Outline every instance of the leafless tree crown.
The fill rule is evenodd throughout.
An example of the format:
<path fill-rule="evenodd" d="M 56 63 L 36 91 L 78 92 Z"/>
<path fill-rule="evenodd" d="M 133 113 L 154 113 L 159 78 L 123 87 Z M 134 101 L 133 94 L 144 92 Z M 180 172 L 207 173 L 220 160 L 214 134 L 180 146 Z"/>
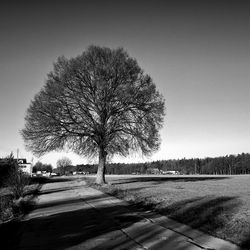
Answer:
<path fill-rule="evenodd" d="M 57 168 L 62 168 L 72 165 L 72 161 L 67 157 L 63 157 L 59 159 L 56 164 L 57 166 Z"/>
<path fill-rule="evenodd" d="M 164 113 L 164 100 L 157 90 L 150 76 L 144 73 L 135 59 L 131 58 L 121 47 L 114 50 L 103 47 L 91 46 L 78 57 L 67 59 L 61 56 L 54 64 L 54 68 L 48 75 L 45 85 L 32 101 L 27 111 L 25 127 L 21 132 L 28 149 L 38 156 L 47 152 L 67 148 L 81 155 L 90 157 L 101 151 L 105 154 L 113 155 L 117 154 L 125 156 L 131 151 L 138 150 L 147 155 L 159 148 L 159 130 L 162 126 Z"/>

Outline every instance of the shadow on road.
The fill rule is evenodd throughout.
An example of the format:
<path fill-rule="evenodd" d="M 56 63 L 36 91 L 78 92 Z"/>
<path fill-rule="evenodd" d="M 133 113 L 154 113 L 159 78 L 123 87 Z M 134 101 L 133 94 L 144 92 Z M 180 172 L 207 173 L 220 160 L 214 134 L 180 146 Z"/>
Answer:
<path fill-rule="evenodd" d="M 248 250 L 250 249 L 250 231 L 249 233 L 249 237 L 244 240 L 241 244 L 242 247 Z"/>
<path fill-rule="evenodd" d="M 26 221 L 12 222 L 4 224 L 0 228 L 0 232 L 2 240 L 1 244 L 6 246 L 6 248 L 0 248 L 9 250 L 14 249 L 65 249 L 69 248 L 76 249 L 125 249 L 140 248 L 140 244 L 135 243 L 127 234 L 121 231 L 138 223 L 142 223 L 146 219 L 133 212 L 137 209 L 130 210 L 127 206 L 110 204 L 98 209 L 88 205 L 88 202 L 97 203 L 108 198 L 105 194 L 96 196 L 89 196 L 83 205 L 82 199 L 78 199 L 67 201 L 67 199 L 56 202 L 50 202 L 44 205 L 40 206 L 32 212 L 37 212 L 38 215 Z M 141 242 L 148 241 L 156 237 L 159 231 L 149 230 L 142 226 L 136 229 L 136 236 Z M 169 236 L 168 240 L 176 241 L 176 247 L 182 242 L 177 238 L 183 236 L 175 234 Z M 183 250 L 186 248 L 180 245 L 178 250 Z M 155 249 L 161 248 L 159 244 Z"/>
<path fill-rule="evenodd" d="M 127 228 L 136 223 L 142 222 L 145 218 L 139 216 L 130 210 L 127 206 L 115 205 L 111 203 L 109 206 L 102 207 L 100 210 L 90 206 L 83 205 L 81 199 L 76 199 L 69 202 L 65 199 L 64 201 L 54 202 L 50 202 L 45 205 L 46 209 L 51 208 L 56 213 L 44 215 L 47 210 L 43 210 L 44 206 L 39 206 L 38 213 L 40 212 L 42 216 L 39 216 L 26 221 L 8 223 L 0 227 L 0 232 L 4 242 L 0 243 L 6 245 L 6 249 L 17 249 L 21 248 L 26 249 L 66 249 L 70 247 L 73 249 L 131 249 L 135 247 L 140 247 L 140 245 L 131 240 L 131 238 L 120 230 L 122 228 Z M 137 236 L 142 241 L 150 241 L 150 239 L 156 237 L 157 232 L 153 231 L 144 232 L 142 227 L 141 232 L 137 230 Z M 86 201 L 99 202 L 102 199 L 107 199 L 106 195 L 90 196 Z M 175 236 L 171 236 L 169 240 L 173 237 L 173 240 L 177 240 L 177 246 L 179 243 Z M 185 248 L 179 247 L 179 250 L 184 250 Z M 68 207 L 69 203 L 74 206 Z M 14 236 L 15 241 L 12 240 Z M 60 210 L 63 212 L 58 212 Z"/>
<path fill-rule="evenodd" d="M 32 183 L 38 183 L 43 184 L 48 183 L 52 183 L 65 182 L 72 181 L 72 178 L 62 177 L 55 177 L 47 178 L 49 177 L 44 177 L 40 176 L 42 177 L 32 177 L 31 182 Z"/>
<path fill-rule="evenodd" d="M 53 193 L 66 191 L 79 188 L 83 188 L 80 186 L 72 186 L 68 187 L 54 188 L 53 188 L 45 190 L 38 191 L 40 192 L 38 194 L 40 195 L 51 194 Z"/>

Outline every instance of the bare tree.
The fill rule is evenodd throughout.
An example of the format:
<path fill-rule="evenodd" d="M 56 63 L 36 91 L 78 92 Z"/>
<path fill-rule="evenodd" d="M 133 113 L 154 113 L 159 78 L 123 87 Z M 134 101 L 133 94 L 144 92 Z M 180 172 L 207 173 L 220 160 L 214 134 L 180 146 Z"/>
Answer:
<path fill-rule="evenodd" d="M 72 161 L 67 157 L 63 157 L 57 161 L 57 168 L 60 169 L 61 173 L 65 174 L 65 168 L 68 166 L 72 165 Z"/>
<path fill-rule="evenodd" d="M 140 150 L 144 155 L 148 155 L 158 149 L 160 144 L 158 131 L 162 127 L 164 112 L 164 99 L 158 91 L 150 76 L 144 73 L 135 59 L 131 58 L 123 48 L 113 49 L 103 47 L 91 46 L 79 56 L 69 59 L 61 56 L 54 65 L 54 69 L 48 74 L 46 83 L 40 92 L 33 99 L 27 111 L 25 127 L 21 132 L 28 149 L 36 155 L 41 155 L 50 151 L 57 150 L 69 149 L 80 155 L 91 157 L 98 155 L 99 161 L 96 182 L 100 184 L 105 183 L 105 166 L 107 155 L 111 156 L 115 154 L 125 156 L 131 152 Z"/>

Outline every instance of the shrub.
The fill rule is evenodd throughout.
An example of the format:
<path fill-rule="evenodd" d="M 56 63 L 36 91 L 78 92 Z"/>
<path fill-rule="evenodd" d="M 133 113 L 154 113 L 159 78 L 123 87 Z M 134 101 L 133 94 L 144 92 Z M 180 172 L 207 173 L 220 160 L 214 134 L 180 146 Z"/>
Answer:
<path fill-rule="evenodd" d="M 9 177 L 6 181 L 7 185 L 10 189 L 11 190 L 15 200 L 16 199 L 17 199 L 24 196 L 24 192 L 25 186 L 26 186 L 30 183 L 29 182 L 30 179 L 28 175 L 22 172 L 23 171 L 19 169 L 18 166 L 14 166 L 16 167 L 11 170 Z"/>
<path fill-rule="evenodd" d="M 1 197 L 0 195 L 0 222 L 8 220 L 12 218 L 13 217 L 13 213 L 12 209 L 13 205 L 13 201 L 12 201 L 11 197 L 6 195 L 7 196 L 3 196 Z"/>
<path fill-rule="evenodd" d="M 17 162 L 15 162 L 13 154 L 11 153 L 10 155 L 4 158 L 0 158 L 0 187 L 3 187 L 7 185 L 7 183 L 6 181 L 9 177 L 11 173 L 17 165 Z"/>

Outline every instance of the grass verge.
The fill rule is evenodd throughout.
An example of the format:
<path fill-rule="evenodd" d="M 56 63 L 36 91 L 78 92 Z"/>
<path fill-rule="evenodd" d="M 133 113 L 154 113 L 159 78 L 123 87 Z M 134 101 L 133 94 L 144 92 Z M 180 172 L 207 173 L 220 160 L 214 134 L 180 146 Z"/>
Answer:
<path fill-rule="evenodd" d="M 108 178 L 109 184 L 101 186 L 95 184 L 93 178 L 86 178 L 87 185 L 102 191 L 108 194 L 124 200 L 135 206 L 143 209 L 152 210 L 175 220 L 212 235 L 232 242 L 246 249 L 250 249 L 249 211 L 247 189 L 249 186 L 249 176 L 241 176 L 221 178 L 209 177 L 183 177 L 179 178 L 163 177 L 159 178 L 153 177 L 140 177 L 139 179 L 123 176 Z"/>
<path fill-rule="evenodd" d="M 23 196 L 16 198 L 15 197 L 11 191 L 6 193 L 3 195 L 0 194 L 0 224 L 4 223 L 21 218 L 34 208 L 34 200 L 37 194 L 41 187 L 41 183 L 37 183 L 35 184 L 29 185 L 25 187 Z"/>

